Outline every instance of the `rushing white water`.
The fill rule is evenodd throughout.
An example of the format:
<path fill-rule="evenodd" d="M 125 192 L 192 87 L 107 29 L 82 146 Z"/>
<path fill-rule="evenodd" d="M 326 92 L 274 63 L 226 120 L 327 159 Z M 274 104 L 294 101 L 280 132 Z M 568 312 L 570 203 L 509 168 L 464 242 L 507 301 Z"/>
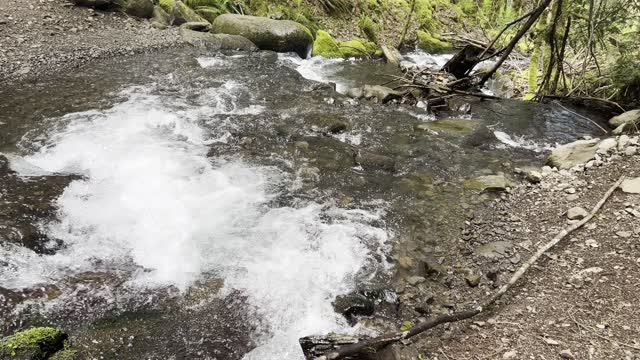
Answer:
<path fill-rule="evenodd" d="M 213 162 L 206 156 L 209 143 L 226 140 L 229 135 L 215 115 L 258 113 L 261 107 L 238 107 L 234 99 L 242 85 L 227 82 L 223 87 L 207 89 L 194 105 L 175 98 L 151 95 L 148 89 L 134 88 L 125 93 L 130 99 L 107 110 L 69 114 L 57 120 L 67 125 L 50 135 L 46 146 L 24 159 L 18 170 L 25 169 L 25 176 L 33 174 L 34 166 L 46 172 L 70 172 L 84 175 L 84 179 L 72 182 L 58 200 L 59 222 L 48 225 L 50 234 L 63 240 L 68 247 L 51 256 L 40 257 L 22 248 L 0 247 L 0 259 L 7 261 L 10 272 L 0 275 L 3 286 L 19 288 L 42 282 L 53 282 L 66 275 L 92 269 L 97 260 L 114 268 L 131 263 L 143 268 L 130 282 L 134 287 L 175 286 L 185 290 L 203 273 L 216 272 L 226 283 L 221 295 L 237 289 L 244 293 L 260 326 L 255 338 L 259 346 L 244 357 L 248 359 L 298 359 L 302 357 L 297 340 L 304 335 L 334 331 L 352 331 L 332 309 L 331 302 L 335 296 L 353 289 L 354 277 L 370 258 L 370 251 L 382 248 L 388 236 L 385 230 L 369 225 L 381 215 L 359 210 L 345 210 L 311 202 L 294 207 L 270 208 L 267 202 L 276 196 L 274 186 L 287 181 L 287 177 L 274 169 L 247 165 L 241 161 Z M 199 126 L 205 119 L 208 127 Z"/>
<path fill-rule="evenodd" d="M 358 85 L 348 81 L 342 77 L 335 75 L 341 70 L 346 62 L 355 60 L 341 59 L 328 59 L 320 56 L 316 56 L 306 59 L 302 59 L 294 55 L 286 54 L 279 54 L 279 58 L 284 64 L 292 67 L 305 78 L 311 80 L 326 83 L 332 82 L 336 84 L 336 91 L 340 93 L 345 93 L 349 88 Z"/>
<path fill-rule="evenodd" d="M 506 145 L 510 147 L 527 149 L 536 152 L 540 152 L 554 149 L 554 146 L 547 144 L 540 144 L 535 142 L 531 140 L 525 139 L 522 137 L 513 137 L 506 133 L 502 131 L 494 131 L 494 134 L 499 141 Z"/>

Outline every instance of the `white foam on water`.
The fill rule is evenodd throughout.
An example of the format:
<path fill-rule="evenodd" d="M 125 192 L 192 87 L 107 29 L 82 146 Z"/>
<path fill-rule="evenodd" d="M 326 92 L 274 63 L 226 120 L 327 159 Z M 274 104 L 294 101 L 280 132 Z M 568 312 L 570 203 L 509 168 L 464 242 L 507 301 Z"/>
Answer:
<path fill-rule="evenodd" d="M 417 50 L 410 52 L 401 56 L 401 65 L 405 66 L 413 64 L 421 68 L 430 68 L 439 69 L 443 67 L 448 60 L 452 58 L 453 54 L 430 54 L 421 50 L 417 49 Z"/>
<path fill-rule="evenodd" d="M 371 258 L 371 251 L 380 251 L 388 236 L 387 232 L 369 223 L 380 220 L 382 214 L 356 210 L 342 210 L 311 202 L 295 207 L 270 208 L 267 203 L 276 195 L 272 190 L 287 177 L 273 169 L 246 165 L 240 161 L 214 162 L 207 158 L 208 143 L 225 138 L 226 130 L 216 127 L 216 114 L 253 114 L 261 111 L 259 107 L 238 107 L 234 100 L 240 84 L 228 83 L 221 87 L 207 90 L 201 96 L 201 106 L 190 105 L 181 100 L 153 95 L 139 87 L 128 92 L 129 100 L 107 110 L 69 114 L 58 120 L 65 122 L 67 127 L 50 135 L 46 146 L 23 160 L 47 172 L 69 172 L 83 174 L 85 179 L 72 182 L 58 200 L 59 222 L 48 225 L 50 235 L 62 239 L 67 246 L 52 256 L 38 256 L 23 248 L 0 247 L 0 259 L 9 263 L 0 278 L 3 287 L 20 288 L 43 282 L 54 282 L 63 276 L 92 269 L 95 263 L 112 267 L 133 263 L 144 268 L 130 283 L 134 286 L 174 285 L 184 290 L 204 272 L 216 272 L 226 281 L 222 296 L 233 290 L 242 290 L 260 322 L 255 336 L 258 346 L 245 359 L 302 359 L 297 339 L 302 336 L 333 331 L 352 331 L 333 310 L 331 303 L 335 296 L 353 289 L 355 276 Z M 207 128 L 200 127 L 199 122 L 208 124 Z"/>
<path fill-rule="evenodd" d="M 218 57 L 198 57 L 196 59 L 198 63 L 202 68 L 217 67 L 225 64 L 227 62 L 223 59 Z"/>
<path fill-rule="evenodd" d="M 494 131 L 494 134 L 499 141 L 506 145 L 510 147 L 527 149 L 536 152 L 541 152 L 551 150 L 554 148 L 551 144 L 539 144 L 531 140 L 524 139 L 523 137 L 513 137 L 506 133 L 502 131 Z"/>
<path fill-rule="evenodd" d="M 309 80 L 326 83 L 332 82 L 336 84 L 336 90 L 340 93 L 346 92 L 350 85 L 335 74 L 342 69 L 344 62 L 349 60 L 338 58 L 326 58 L 319 56 L 315 56 L 307 59 L 303 59 L 295 55 L 287 54 L 278 54 L 280 60 L 286 65 L 293 66 L 293 68 L 305 78 Z"/>

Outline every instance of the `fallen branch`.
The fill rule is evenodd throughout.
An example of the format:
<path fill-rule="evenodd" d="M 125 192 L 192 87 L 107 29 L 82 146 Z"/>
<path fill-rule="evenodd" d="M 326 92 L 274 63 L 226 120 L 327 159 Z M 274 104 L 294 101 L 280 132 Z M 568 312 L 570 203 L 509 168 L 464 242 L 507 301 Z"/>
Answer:
<path fill-rule="evenodd" d="M 578 229 L 588 222 L 600 209 L 612 194 L 620 185 L 625 178 L 623 175 L 613 184 L 585 218 L 565 228 L 561 231 L 551 240 L 538 249 L 535 254 L 531 256 L 497 292 L 482 304 L 474 309 L 436 317 L 417 324 L 409 330 L 385 334 L 381 336 L 364 340 L 359 342 L 341 347 L 334 351 L 315 358 L 315 360 L 336 360 L 365 351 L 369 352 L 374 351 L 395 342 L 410 338 L 434 327 L 441 324 L 460 321 L 473 317 L 493 307 L 498 300 L 520 279 L 535 262 L 550 249 L 556 245 L 569 234 Z"/>
<path fill-rule="evenodd" d="M 489 45 L 487 45 L 483 52 L 480 54 L 479 58 L 481 58 L 488 52 L 504 33 L 507 30 L 512 26 L 521 21 L 531 16 L 536 10 L 537 9 L 534 9 L 529 12 L 513 20 L 506 24 L 505 25 L 502 29 L 494 38 Z"/>

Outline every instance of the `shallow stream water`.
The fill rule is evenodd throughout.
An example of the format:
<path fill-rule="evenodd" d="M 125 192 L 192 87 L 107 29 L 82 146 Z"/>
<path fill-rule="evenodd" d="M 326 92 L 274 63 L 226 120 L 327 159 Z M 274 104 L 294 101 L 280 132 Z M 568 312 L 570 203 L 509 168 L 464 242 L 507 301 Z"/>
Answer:
<path fill-rule="evenodd" d="M 336 296 L 363 288 L 380 289 L 393 301 L 394 254 L 443 240 L 454 231 L 477 194 L 463 187 L 464 178 L 509 171 L 509 167 L 540 164 L 545 148 L 599 132 L 591 122 L 561 107 L 523 103 L 515 100 L 495 102 L 464 99 L 471 104 L 471 113 L 431 113 L 418 107 L 351 100 L 340 94 L 349 87 L 383 83 L 398 70 L 373 61 L 306 59 L 269 52 L 207 55 L 190 49 L 173 49 L 161 53 L 100 63 L 66 74 L 0 89 L 0 308 L 3 334 L 33 325 L 52 324 L 68 331 L 82 350 L 93 357 L 123 358 L 301 359 L 298 337 L 329 332 L 357 333 L 371 331 L 348 323 L 331 305 Z M 500 141 L 470 145 L 464 140 L 470 125 L 486 126 Z M 428 54 L 409 54 L 404 61 L 422 61 Z M 419 130 L 424 123 L 435 123 L 432 131 Z"/>

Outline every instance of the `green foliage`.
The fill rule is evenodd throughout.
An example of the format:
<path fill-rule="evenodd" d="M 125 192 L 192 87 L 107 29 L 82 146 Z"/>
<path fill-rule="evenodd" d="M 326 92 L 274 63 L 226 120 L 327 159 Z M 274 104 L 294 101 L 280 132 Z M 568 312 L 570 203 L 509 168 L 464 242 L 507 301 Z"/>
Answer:
<path fill-rule="evenodd" d="M 429 53 L 439 53 L 451 48 L 451 44 L 442 39 L 435 35 L 434 35 L 427 31 L 417 31 L 418 41 L 418 46 Z"/>
<path fill-rule="evenodd" d="M 475 13 L 476 9 L 475 3 L 471 0 L 458 0 L 457 5 L 462 11 L 463 12 L 468 15 L 471 15 Z"/>
<path fill-rule="evenodd" d="M 195 9 L 195 12 L 206 20 L 211 23 L 220 15 L 225 12 L 217 8 L 205 6 L 200 6 Z"/>
<path fill-rule="evenodd" d="M 318 0 L 318 1 L 328 14 L 337 15 L 347 15 L 351 12 L 352 4 L 351 0 Z"/>
<path fill-rule="evenodd" d="M 360 29 L 367 39 L 372 42 L 377 43 L 379 42 L 378 37 L 379 28 L 377 24 L 369 17 L 365 15 L 362 15 L 359 20 L 358 24 Z"/>

